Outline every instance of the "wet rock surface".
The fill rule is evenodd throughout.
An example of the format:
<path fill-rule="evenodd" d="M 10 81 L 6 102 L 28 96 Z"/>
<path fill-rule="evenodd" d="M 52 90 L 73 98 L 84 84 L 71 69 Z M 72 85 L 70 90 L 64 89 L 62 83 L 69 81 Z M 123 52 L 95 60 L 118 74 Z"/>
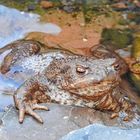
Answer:
<path fill-rule="evenodd" d="M 17 110 L 13 107 L 12 107 L 0 116 L 2 121 L 1 120 L 0 127 L 0 139 L 6 140 L 10 140 L 11 138 L 15 140 L 26 140 L 31 139 L 40 140 L 47 140 L 45 139 L 52 140 L 58 140 L 62 137 L 70 132 L 70 131 L 78 129 L 86 126 L 90 124 L 100 122 L 105 124 L 112 125 L 112 124 L 117 125 L 115 121 L 116 120 L 110 120 L 109 123 L 107 118 L 108 118 L 107 114 L 97 111 L 85 108 L 79 108 L 68 106 L 63 106 L 55 104 L 49 104 L 50 111 L 49 112 L 41 111 L 37 111 L 40 116 L 44 119 L 44 124 L 40 124 L 33 119 L 29 116 L 26 116 L 25 120 L 23 124 L 19 124 L 18 121 L 18 114 Z"/>
<path fill-rule="evenodd" d="M 118 140 L 122 139 L 129 140 L 136 140 L 140 139 L 140 129 L 136 129 L 128 130 L 126 128 L 126 130 L 115 127 L 109 127 L 99 124 L 93 124 L 95 125 L 91 125 L 87 127 L 83 128 L 79 130 L 74 131 L 70 133 L 66 136 L 61 139 L 64 140 L 78 140 L 76 139 L 85 140 L 94 140 L 92 139 L 97 140 Z"/>

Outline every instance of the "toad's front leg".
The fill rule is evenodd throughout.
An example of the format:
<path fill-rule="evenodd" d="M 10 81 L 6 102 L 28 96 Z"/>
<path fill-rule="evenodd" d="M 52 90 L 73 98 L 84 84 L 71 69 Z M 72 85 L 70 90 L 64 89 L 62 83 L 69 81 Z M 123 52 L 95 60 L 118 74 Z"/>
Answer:
<path fill-rule="evenodd" d="M 37 81 L 35 80 L 32 81 L 32 79 L 27 81 L 22 85 L 21 85 L 19 89 L 18 89 L 14 95 L 14 100 L 16 108 L 19 109 L 19 122 L 22 123 L 24 119 L 25 115 L 26 114 L 30 115 L 34 118 L 41 123 L 43 123 L 43 121 L 41 117 L 35 112 L 34 111 L 35 109 L 44 110 L 48 111 L 49 109 L 45 106 L 39 105 L 39 103 L 43 103 L 50 102 L 50 97 L 46 95 L 47 89 L 48 88 Z"/>

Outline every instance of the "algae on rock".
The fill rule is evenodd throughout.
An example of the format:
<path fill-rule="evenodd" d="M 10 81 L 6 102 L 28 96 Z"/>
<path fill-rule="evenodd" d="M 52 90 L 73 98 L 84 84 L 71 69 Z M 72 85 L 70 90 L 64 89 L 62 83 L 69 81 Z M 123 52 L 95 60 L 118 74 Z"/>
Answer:
<path fill-rule="evenodd" d="M 131 30 L 127 29 L 122 30 L 118 29 L 112 29 L 114 28 L 108 29 L 109 28 L 104 28 L 102 32 L 102 36 L 101 43 L 105 44 L 106 45 L 110 45 L 116 49 L 124 48 L 131 44 L 133 39 L 131 32 Z"/>
<path fill-rule="evenodd" d="M 136 63 L 133 68 L 137 70 L 139 70 L 140 68 L 140 33 L 139 32 L 135 34 L 135 38 L 133 42 L 132 51 L 132 57 L 133 57 L 139 61 L 137 65 Z M 132 80 L 132 81 L 137 89 L 140 91 L 140 74 L 131 73 L 130 76 Z"/>
<path fill-rule="evenodd" d="M 133 42 L 132 52 L 132 56 L 136 58 L 136 59 L 139 58 L 140 58 L 140 37 L 137 33 L 136 36 Z"/>

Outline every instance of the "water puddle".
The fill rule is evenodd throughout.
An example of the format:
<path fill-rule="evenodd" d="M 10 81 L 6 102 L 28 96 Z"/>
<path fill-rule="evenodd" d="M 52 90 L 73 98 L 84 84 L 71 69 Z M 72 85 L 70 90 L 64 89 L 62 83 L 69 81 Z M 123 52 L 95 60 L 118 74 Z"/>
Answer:
<path fill-rule="evenodd" d="M 1 26 L 0 35 L 0 48 L 1 48 L 10 43 L 14 41 L 22 38 L 27 34 L 30 32 L 38 31 L 39 32 L 43 32 L 51 34 L 57 34 L 62 31 L 61 30 L 57 25 L 50 23 L 41 23 L 40 20 L 40 16 L 36 14 L 28 13 L 19 11 L 15 9 L 10 8 L 0 5 L 0 28 Z M 17 88 L 30 76 L 34 73 L 29 71 L 24 73 L 22 67 L 18 66 L 13 67 L 10 72 L 9 72 L 5 75 L 0 74 L 0 112 L 4 110 L 5 107 L 11 105 L 9 104 L 13 104 L 13 97 L 8 95 L 12 95 Z M 3 59 L 11 50 L 9 50 L 0 55 L 0 64 L 2 63 Z"/>
<path fill-rule="evenodd" d="M 35 31 L 48 33 L 51 34 L 57 34 L 62 30 L 57 25 L 50 23 L 42 23 L 39 21 L 40 16 L 36 14 L 28 13 L 19 11 L 15 9 L 13 9 L 0 5 L 0 28 L 1 26 L 0 35 L 0 47 L 2 47 L 16 40 L 23 38 L 27 33 Z"/>

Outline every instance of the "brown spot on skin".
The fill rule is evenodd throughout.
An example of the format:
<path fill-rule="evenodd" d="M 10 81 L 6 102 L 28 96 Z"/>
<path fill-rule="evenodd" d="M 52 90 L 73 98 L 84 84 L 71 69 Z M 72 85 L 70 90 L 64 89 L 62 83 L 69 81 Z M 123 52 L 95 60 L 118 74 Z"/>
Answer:
<path fill-rule="evenodd" d="M 123 121 L 129 121 L 130 119 L 128 116 L 124 118 Z"/>
<path fill-rule="evenodd" d="M 131 110 L 132 106 L 133 105 L 129 103 L 131 102 L 129 102 L 124 99 L 120 102 L 121 104 L 121 106 L 124 111 Z"/>
<path fill-rule="evenodd" d="M 31 44 L 30 47 L 31 48 L 29 53 L 31 54 L 29 55 L 36 54 L 40 51 L 40 46 L 39 48 L 38 44 Z"/>
<path fill-rule="evenodd" d="M 122 104 L 119 104 L 116 98 L 114 97 L 116 96 L 112 96 L 112 102 L 108 108 L 108 110 L 117 112 L 121 110 L 121 106 L 120 105 Z"/>
<path fill-rule="evenodd" d="M 109 96 L 112 97 L 109 95 L 105 95 L 105 96 L 101 98 L 103 99 L 100 99 L 99 103 L 97 107 L 97 108 L 105 110 L 105 109 L 108 110 L 109 108 L 109 107 L 110 103 L 107 108 L 107 106 L 105 106 L 107 102 L 109 103 L 108 101 L 109 97 Z M 112 103 L 112 98 L 110 98 L 110 99 Z"/>
<path fill-rule="evenodd" d="M 7 65 L 2 65 L 1 68 L 1 72 L 2 74 L 6 74 L 10 69 Z"/>
<path fill-rule="evenodd" d="M 119 114 L 118 113 L 114 113 L 109 117 L 112 119 L 113 119 L 119 116 Z"/>
<path fill-rule="evenodd" d="M 31 87 L 27 90 L 27 94 L 25 96 L 25 100 L 26 102 L 31 101 L 38 103 L 50 102 L 50 97 L 47 95 L 46 95 L 45 91 L 46 93 L 46 87 L 44 88 L 41 86 L 36 82 L 37 83 L 32 84 L 32 87 Z"/>
<path fill-rule="evenodd" d="M 70 68 L 71 67 L 67 65 L 65 66 L 61 69 L 60 73 L 65 74 Z"/>
<path fill-rule="evenodd" d="M 106 101 L 104 103 L 104 108 L 105 110 L 108 109 L 113 102 L 112 97 L 111 95 L 107 95 Z"/>
<path fill-rule="evenodd" d="M 10 69 L 11 63 L 12 65 L 13 57 L 11 53 L 9 54 L 5 57 L 1 66 L 1 73 L 3 74 L 7 73 Z"/>

